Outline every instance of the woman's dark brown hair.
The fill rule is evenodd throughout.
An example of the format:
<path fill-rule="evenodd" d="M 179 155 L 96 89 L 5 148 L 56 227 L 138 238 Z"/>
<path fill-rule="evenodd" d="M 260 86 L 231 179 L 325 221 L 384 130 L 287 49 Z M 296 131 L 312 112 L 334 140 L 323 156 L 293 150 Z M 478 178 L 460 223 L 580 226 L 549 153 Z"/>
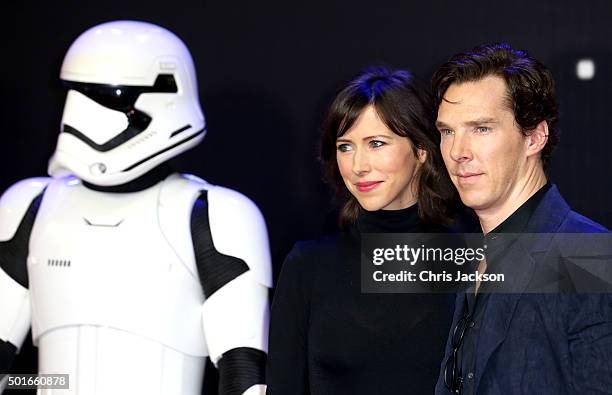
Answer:
<path fill-rule="evenodd" d="M 345 229 L 355 222 L 360 208 L 359 204 L 346 188 L 339 171 L 336 159 L 336 139 L 347 132 L 366 107 L 372 106 L 380 118 L 391 131 L 410 140 L 417 156 L 417 148 L 426 151 L 426 161 L 421 165 L 416 177 L 417 197 L 419 214 L 424 223 L 435 225 L 449 225 L 457 207 L 458 197 L 445 169 L 439 150 L 440 135 L 434 125 L 433 102 L 426 84 L 405 70 L 392 70 L 381 67 L 367 69 L 348 82 L 337 94 L 333 100 L 324 123 L 321 139 L 320 154 L 325 179 L 335 190 L 342 207 L 339 220 L 340 227 Z"/>

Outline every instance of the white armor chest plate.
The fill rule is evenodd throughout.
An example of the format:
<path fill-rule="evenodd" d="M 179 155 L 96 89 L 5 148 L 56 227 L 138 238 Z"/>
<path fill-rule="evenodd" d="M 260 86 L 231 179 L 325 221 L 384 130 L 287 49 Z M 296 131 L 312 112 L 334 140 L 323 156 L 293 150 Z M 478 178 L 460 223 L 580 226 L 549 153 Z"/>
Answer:
<path fill-rule="evenodd" d="M 32 307 L 32 326 L 34 342 L 52 330 L 68 326 L 91 325 L 113 328 L 146 338 L 191 356 L 207 356 L 202 326 L 201 306 L 204 299 L 194 262 L 189 225 L 192 204 L 199 189 L 195 187 L 174 188 L 170 201 L 165 204 L 162 198 L 163 184 L 171 182 L 187 182 L 171 178 L 143 191 L 125 194 L 96 192 L 85 188 L 77 179 L 52 180 L 45 193 L 31 234 L 28 267 Z M 164 218 L 174 218 L 177 226 L 165 226 Z M 185 241 L 177 244 L 171 242 L 175 239 Z"/>

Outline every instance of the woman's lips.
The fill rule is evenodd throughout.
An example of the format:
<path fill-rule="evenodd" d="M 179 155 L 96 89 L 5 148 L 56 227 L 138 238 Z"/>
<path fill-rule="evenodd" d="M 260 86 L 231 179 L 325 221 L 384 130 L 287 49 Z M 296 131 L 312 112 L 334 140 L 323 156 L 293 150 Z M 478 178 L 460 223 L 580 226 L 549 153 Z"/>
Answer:
<path fill-rule="evenodd" d="M 367 192 L 372 190 L 376 188 L 383 181 L 372 181 L 368 182 L 362 182 L 355 184 L 360 192 Z"/>

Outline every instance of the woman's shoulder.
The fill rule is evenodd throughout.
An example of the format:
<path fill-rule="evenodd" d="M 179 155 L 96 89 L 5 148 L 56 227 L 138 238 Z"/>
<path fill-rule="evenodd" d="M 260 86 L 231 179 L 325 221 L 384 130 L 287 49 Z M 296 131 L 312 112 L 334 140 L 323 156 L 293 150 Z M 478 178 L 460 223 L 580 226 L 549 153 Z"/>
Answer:
<path fill-rule="evenodd" d="M 295 243 L 282 265 L 278 282 L 278 286 L 283 289 L 292 288 L 291 292 L 306 295 L 318 294 L 321 289 L 328 289 L 330 279 L 336 278 L 338 273 L 341 272 L 347 256 L 343 246 L 345 238 L 345 234 L 334 234 L 316 240 L 300 241 Z M 312 296 L 305 296 L 308 300 Z"/>
<path fill-rule="evenodd" d="M 344 250 L 350 243 L 350 239 L 345 233 L 335 233 L 323 237 L 319 239 L 313 240 L 300 241 L 296 242 L 287 256 L 283 266 L 293 267 L 298 266 L 300 270 L 314 271 L 321 267 L 328 267 L 330 263 L 335 262 L 344 254 Z"/>
<path fill-rule="evenodd" d="M 342 234 L 336 233 L 338 234 L 331 234 L 315 240 L 304 240 L 296 242 L 293 247 L 288 256 L 308 261 L 314 260 L 316 261 L 336 251 L 341 243 L 343 238 Z"/>

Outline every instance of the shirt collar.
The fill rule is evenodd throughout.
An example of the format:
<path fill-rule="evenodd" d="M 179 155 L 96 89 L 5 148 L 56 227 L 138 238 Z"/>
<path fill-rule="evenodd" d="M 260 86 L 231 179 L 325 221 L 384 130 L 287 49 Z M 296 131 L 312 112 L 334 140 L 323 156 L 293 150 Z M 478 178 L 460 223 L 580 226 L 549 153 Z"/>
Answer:
<path fill-rule="evenodd" d="M 489 233 L 520 233 L 525 230 L 530 219 L 542 200 L 547 191 L 551 188 L 551 184 L 548 182 L 543 186 L 504 221 Z"/>

